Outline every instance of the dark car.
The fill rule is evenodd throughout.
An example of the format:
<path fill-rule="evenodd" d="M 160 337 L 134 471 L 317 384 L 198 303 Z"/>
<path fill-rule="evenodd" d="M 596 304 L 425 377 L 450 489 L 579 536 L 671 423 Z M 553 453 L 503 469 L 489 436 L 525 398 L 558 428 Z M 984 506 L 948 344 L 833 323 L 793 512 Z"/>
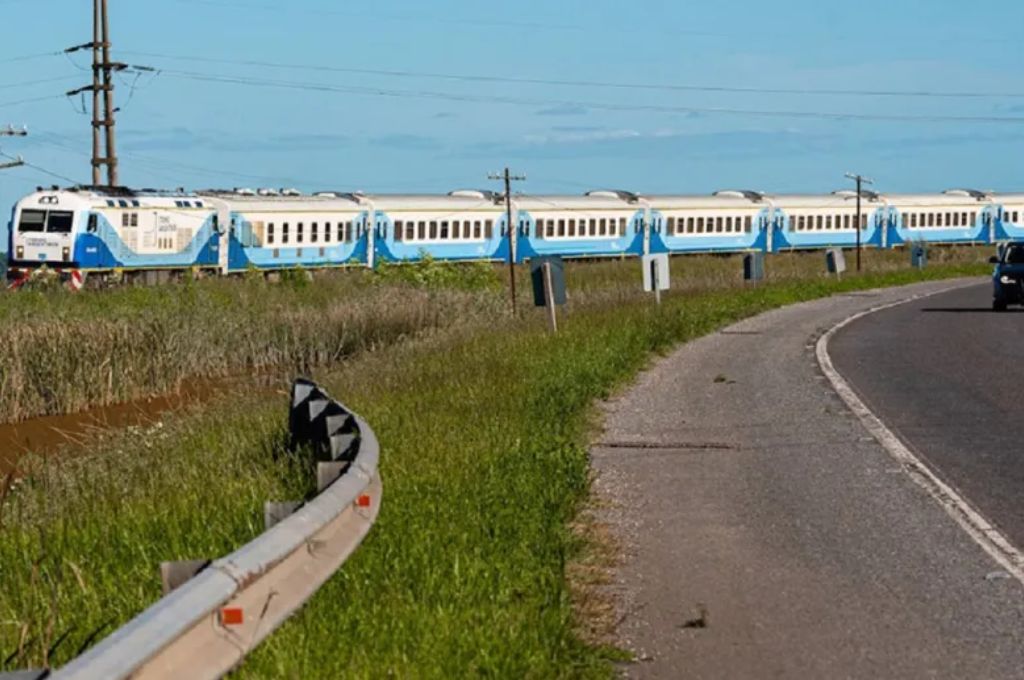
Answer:
<path fill-rule="evenodd" d="M 996 311 L 1004 311 L 1009 304 L 1024 304 L 1024 248 L 1024 244 L 1011 244 L 1001 249 L 998 256 L 990 258 L 990 262 L 996 265 L 993 275 L 993 299 L 992 308 Z"/>

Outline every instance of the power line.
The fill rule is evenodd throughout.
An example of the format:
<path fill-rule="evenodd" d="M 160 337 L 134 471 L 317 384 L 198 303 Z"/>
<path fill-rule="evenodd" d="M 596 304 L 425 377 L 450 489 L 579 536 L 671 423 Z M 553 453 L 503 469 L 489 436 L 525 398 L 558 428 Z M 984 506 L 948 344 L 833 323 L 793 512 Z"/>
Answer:
<path fill-rule="evenodd" d="M 62 55 L 60 51 L 48 52 L 4 58 L 0 59 L 0 63 L 11 63 L 32 60 L 47 57 L 58 56 Z"/>
<path fill-rule="evenodd" d="M 159 70 L 164 75 L 190 80 L 273 88 L 403 98 L 421 98 L 476 103 L 533 106 L 570 106 L 609 111 L 732 115 L 753 117 L 904 122 L 1022 124 L 1024 120 L 1022 116 L 976 116 L 925 114 L 883 114 L 827 111 L 798 111 L 644 104 L 615 104 L 582 100 L 562 100 L 519 98 L 484 95 L 473 95 L 427 90 L 398 90 L 359 86 L 342 86 L 318 83 L 264 79 L 252 77 L 168 70 Z"/>
<path fill-rule="evenodd" d="M 9 159 L 13 161 L 18 162 L 25 167 L 31 168 L 37 171 L 55 178 L 57 178 L 75 185 L 80 184 L 77 180 L 51 171 L 29 162 L 25 161 L 20 157 L 11 156 L 3 152 L 0 152 L 0 156 Z"/>
<path fill-rule="evenodd" d="M 123 53 L 152 58 L 281 69 L 293 69 L 324 72 L 404 78 L 420 78 L 467 82 L 482 82 L 506 84 L 532 85 L 679 92 L 735 93 L 740 94 L 775 94 L 813 96 L 861 96 L 939 98 L 1024 98 L 1024 93 L 910 90 L 837 89 L 766 87 L 752 87 L 682 84 L 658 84 L 570 79 L 523 78 L 517 77 L 402 70 L 373 69 L 264 61 L 260 60 L 237 60 L 128 50 Z"/>
<path fill-rule="evenodd" d="M 0 102 L 0 107 L 15 106 L 30 103 L 53 100 L 60 98 L 64 98 L 64 95 L 49 95 L 45 96 L 4 102 Z"/>
<path fill-rule="evenodd" d="M 6 83 L 0 84 L 0 89 L 9 89 L 29 87 L 41 84 L 65 81 L 77 79 L 77 76 L 60 76 L 48 78 L 31 80 L 14 83 Z"/>

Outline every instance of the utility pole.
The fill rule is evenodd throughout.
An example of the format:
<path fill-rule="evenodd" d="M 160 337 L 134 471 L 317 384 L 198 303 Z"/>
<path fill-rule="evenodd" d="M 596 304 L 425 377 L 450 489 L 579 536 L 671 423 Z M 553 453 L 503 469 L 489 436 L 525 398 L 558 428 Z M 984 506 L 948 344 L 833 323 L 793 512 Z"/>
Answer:
<path fill-rule="evenodd" d="M 65 54 L 87 49 L 92 50 L 93 64 L 93 84 L 67 92 L 68 97 L 87 92 L 92 92 L 92 182 L 96 187 L 101 185 L 101 167 L 105 166 L 107 170 L 107 187 L 119 186 L 118 165 L 115 138 L 115 114 L 113 73 L 128 68 L 127 64 L 111 62 L 110 57 L 111 40 L 109 31 L 108 0 L 93 0 L 93 38 L 91 42 L 65 49 Z M 101 128 L 105 134 L 105 154 L 101 149 Z"/>
<path fill-rule="evenodd" d="M 861 251 L 862 247 L 861 243 L 862 219 L 861 212 L 862 184 L 874 184 L 873 180 L 854 173 L 846 173 L 846 177 L 856 182 L 856 271 L 861 272 Z"/>
<path fill-rule="evenodd" d="M 0 130 L 0 137 L 24 137 L 28 135 L 28 132 L 26 128 L 17 129 L 10 125 L 5 128 Z M 25 165 L 25 163 L 21 156 L 19 156 L 10 162 L 0 163 L 0 170 L 18 167 Z"/>
<path fill-rule="evenodd" d="M 502 173 L 493 173 L 489 175 L 489 180 L 504 180 L 504 198 L 506 209 L 506 225 L 508 233 L 509 247 L 509 269 L 511 298 L 513 317 L 517 313 L 516 292 L 515 267 L 516 254 L 515 226 L 512 222 L 511 195 L 511 181 L 526 181 L 526 175 L 512 175 L 507 166 Z"/>

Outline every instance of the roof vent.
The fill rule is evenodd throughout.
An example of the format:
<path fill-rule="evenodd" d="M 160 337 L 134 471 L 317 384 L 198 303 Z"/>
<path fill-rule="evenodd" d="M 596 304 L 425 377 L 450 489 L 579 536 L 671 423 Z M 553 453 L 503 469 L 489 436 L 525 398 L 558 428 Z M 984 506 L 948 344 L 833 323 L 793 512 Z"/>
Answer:
<path fill-rule="evenodd" d="M 762 192 L 751 190 L 721 190 L 713 193 L 713 197 L 734 198 L 745 199 L 755 203 L 762 202 L 766 195 Z"/>
<path fill-rule="evenodd" d="M 637 194 L 626 190 L 592 190 L 583 194 L 588 197 L 605 198 L 616 198 L 631 203 L 637 203 L 640 198 Z"/>
<path fill-rule="evenodd" d="M 282 196 L 294 197 L 301 196 L 301 192 L 297 189 L 293 188 L 283 188 L 280 192 Z"/>
<path fill-rule="evenodd" d="M 233 189 L 233 193 L 244 196 L 255 196 L 256 192 L 250 188 L 237 188 L 237 187 Z"/>
<path fill-rule="evenodd" d="M 962 189 L 951 189 L 943 191 L 944 195 L 968 198 L 967 197 L 973 198 L 978 201 L 983 201 L 988 200 L 991 196 L 991 192 L 983 191 L 972 189 L 960 188 Z"/>
<path fill-rule="evenodd" d="M 843 190 L 832 191 L 832 195 L 846 199 L 851 199 L 856 198 L 857 194 L 856 190 L 843 189 Z M 861 193 L 862 198 L 872 202 L 880 200 L 881 196 L 879 193 L 871 190 L 862 188 Z"/>

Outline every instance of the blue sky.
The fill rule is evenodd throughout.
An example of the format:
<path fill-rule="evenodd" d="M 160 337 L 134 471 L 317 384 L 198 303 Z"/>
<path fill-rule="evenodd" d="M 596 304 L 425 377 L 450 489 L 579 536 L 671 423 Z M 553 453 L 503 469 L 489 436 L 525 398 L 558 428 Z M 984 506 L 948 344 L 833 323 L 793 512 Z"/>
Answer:
<path fill-rule="evenodd" d="M 516 188 L 528 193 L 570 192 L 609 186 L 645 192 L 703 192 L 737 187 L 779 192 L 824 192 L 844 186 L 843 172 L 858 171 L 875 178 L 882 191 L 930 191 L 955 186 L 1024 191 L 1024 3 L 1002 0 L 966 4 L 949 0 L 833 2 L 803 0 L 691 2 L 638 0 L 630 5 L 606 0 L 500 3 L 451 0 L 348 3 L 326 0 L 111 0 L 114 59 L 162 69 L 157 75 L 123 75 L 118 79 L 119 133 L 123 183 L 138 187 L 293 186 L 305 189 L 430 192 L 489 185 L 487 174 L 507 164 L 529 178 Z M 89 81 L 87 53 L 12 61 L 90 40 L 91 0 L 0 0 L 5 32 L 0 47 L 0 123 L 28 124 L 28 139 L 0 139 L 0 149 L 64 177 L 88 182 L 89 119 L 60 94 Z M 877 90 L 990 93 L 992 97 L 902 97 L 752 93 L 540 84 L 424 77 L 428 73 L 604 83 L 812 90 Z M 708 109 L 880 115 L 1018 118 L 1016 122 L 942 122 L 770 116 L 715 112 Z M 38 184 L 65 183 L 33 168 L 0 171 L 0 202 L 4 209 Z M 327 67 L 333 70 L 245 65 L 247 61 Z M 252 80 L 302 84 L 303 89 L 251 85 Z M 53 95 L 49 100 L 18 104 L 13 102 Z"/>

